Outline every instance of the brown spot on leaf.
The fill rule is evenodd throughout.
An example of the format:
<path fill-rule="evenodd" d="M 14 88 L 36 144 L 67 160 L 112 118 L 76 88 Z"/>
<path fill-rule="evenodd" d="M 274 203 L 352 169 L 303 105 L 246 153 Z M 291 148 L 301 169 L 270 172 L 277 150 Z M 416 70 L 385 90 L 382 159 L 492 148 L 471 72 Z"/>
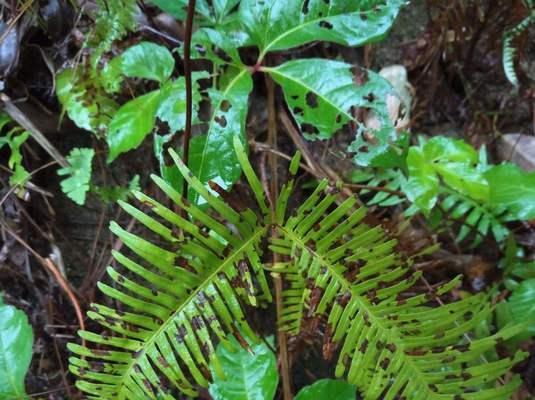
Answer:
<path fill-rule="evenodd" d="M 314 108 L 318 107 L 318 98 L 316 94 L 312 92 L 308 92 L 306 95 L 306 102 L 309 107 Z"/>
<path fill-rule="evenodd" d="M 321 21 L 319 24 L 320 27 L 326 29 L 330 30 L 333 29 L 333 25 L 330 23 L 326 21 Z"/>
<path fill-rule="evenodd" d="M 351 72 L 353 76 L 353 81 L 357 86 L 361 86 L 367 83 L 368 81 L 368 74 L 367 70 L 364 69 L 357 65 L 355 65 L 351 68 Z"/>
<path fill-rule="evenodd" d="M 319 132 L 319 131 L 316 127 L 312 125 L 307 123 L 303 123 L 302 125 L 301 123 L 301 129 L 304 133 L 313 134 L 318 134 Z"/>
<path fill-rule="evenodd" d="M 227 121 L 225 116 L 217 116 L 213 119 L 222 127 L 224 127 L 223 128 L 227 126 Z"/>
<path fill-rule="evenodd" d="M 223 112 L 227 112 L 232 106 L 232 104 L 227 100 L 223 100 L 220 105 L 220 110 Z"/>

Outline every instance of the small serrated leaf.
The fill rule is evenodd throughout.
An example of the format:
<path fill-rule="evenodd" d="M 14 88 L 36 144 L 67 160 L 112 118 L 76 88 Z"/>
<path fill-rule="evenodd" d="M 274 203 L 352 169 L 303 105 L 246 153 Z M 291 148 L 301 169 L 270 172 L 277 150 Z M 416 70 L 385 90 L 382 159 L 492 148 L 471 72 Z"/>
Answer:
<path fill-rule="evenodd" d="M 91 177 L 91 173 L 92 169 L 91 164 L 95 153 L 92 148 L 74 148 L 67 157 L 67 159 L 69 166 L 58 170 L 58 175 L 62 176 L 67 175 L 69 176 L 61 181 L 61 187 L 63 192 L 72 200 L 79 205 L 85 204 L 86 194 L 89 189 L 89 185 Z"/>

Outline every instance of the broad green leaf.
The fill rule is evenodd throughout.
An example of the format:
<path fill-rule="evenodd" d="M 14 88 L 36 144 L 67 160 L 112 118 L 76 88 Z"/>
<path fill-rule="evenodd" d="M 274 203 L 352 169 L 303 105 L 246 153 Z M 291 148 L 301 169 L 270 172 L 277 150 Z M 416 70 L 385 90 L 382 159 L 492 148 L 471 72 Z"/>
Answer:
<path fill-rule="evenodd" d="M 342 380 L 325 379 L 321 379 L 312 384 L 301 389 L 294 400 L 356 400 L 356 387 Z"/>
<path fill-rule="evenodd" d="M 423 152 L 420 148 L 409 148 L 407 159 L 407 163 L 409 174 L 409 178 L 403 187 L 403 190 L 406 194 L 409 200 L 418 206 L 421 210 L 428 211 L 435 205 L 439 191 L 440 186 L 439 179 L 434 170 L 432 165 L 428 163 Z"/>
<path fill-rule="evenodd" d="M 387 149 L 389 142 L 395 140 L 396 132 L 390 119 L 386 105 L 386 96 L 393 93 L 390 84 L 383 78 L 377 74 L 343 62 L 320 59 L 302 59 L 287 62 L 275 68 L 264 68 L 283 89 L 284 96 L 293 115 L 307 139 L 328 139 L 345 126 L 355 126 L 354 132 L 356 139 L 350 146 L 349 150 L 357 153 L 353 160 L 358 164 L 364 166 Z M 358 123 L 351 110 L 360 107 L 373 110 L 382 125 L 377 129 L 369 129 Z"/>
<path fill-rule="evenodd" d="M 244 69 L 232 76 L 227 86 L 220 90 L 211 90 L 210 95 L 213 113 L 209 123 L 207 133 L 193 138 L 190 149 L 190 169 L 200 180 L 204 184 L 211 180 L 215 181 L 224 189 L 228 188 L 239 179 L 241 169 L 233 145 L 233 139 L 237 134 L 245 143 L 245 123 L 248 107 L 248 97 L 252 87 L 252 79 L 248 70 Z M 196 194 L 193 200 L 197 203 L 200 199 Z"/>
<path fill-rule="evenodd" d="M 479 158 L 479 154 L 472 147 L 461 140 L 457 140 L 441 136 L 437 136 L 423 144 L 409 148 L 407 159 L 407 165 L 409 173 L 409 178 L 405 188 L 408 198 L 424 211 L 428 211 L 435 205 L 437 196 L 440 190 L 440 178 L 451 188 L 473 199 L 487 201 L 489 194 L 489 188 L 482 169 L 476 168 Z"/>
<path fill-rule="evenodd" d="M 118 107 L 117 103 L 113 100 L 101 93 L 101 89 L 90 79 L 84 80 L 74 69 L 67 69 L 56 76 L 56 93 L 64 111 L 66 111 L 70 119 L 79 127 L 97 134 L 103 134 L 106 130 L 111 119 Z"/>
<path fill-rule="evenodd" d="M 33 332 L 25 313 L 12 306 L 4 304 L 0 296 L 0 398 L 5 399 L 26 399 L 27 397 L 25 390 L 24 381 L 25 376 L 29 367 L 32 356 L 33 336 Z"/>
<path fill-rule="evenodd" d="M 67 175 L 69 176 L 61 181 L 61 187 L 63 192 L 72 200 L 79 205 L 85 204 L 86 194 L 89 189 L 89 185 L 91 177 L 92 165 L 92 160 L 95 154 L 93 148 L 74 148 L 67 157 L 67 159 L 69 166 L 58 170 L 58 175 L 62 176 Z"/>
<path fill-rule="evenodd" d="M 154 80 L 162 83 L 170 77 L 173 71 L 175 63 L 171 52 L 166 48 L 151 42 L 142 42 L 127 49 L 121 56 L 121 69 L 125 76 Z"/>
<path fill-rule="evenodd" d="M 213 6 L 217 21 L 219 22 L 223 21 L 226 16 L 240 3 L 240 0 L 213 0 Z"/>
<path fill-rule="evenodd" d="M 187 14 L 188 0 L 149 0 L 154 4 L 167 13 L 180 20 L 185 21 Z M 199 15 L 211 22 L 214 22 L 211 10 L 206 0 L 197 0 L 195 10 L 197 15 Z"/>
<path fill-rule="evenodd" d="M 284 50 L 311 42 L 321 40 L 349 46 L 356 46 L 382 39 L 391 27 L 404 1 L 398 0 L 297 0 L 293 1 L 283 0 L 242 0 L 240 4 L 240 20 L 244 28 L 249 34 L 251 43 L 259 47 L 262 55 L 270 51 Z"/>
<path fill-rule="evenodd" d="M 161 92 L 156 90 L 134 99 L 121 106 L 110 123 L 107 139 L 109 147 L 109 153 L 108 162 L 112 162 L 120 154 L 138 147 L 143 141 L 146 136 L 151 132 L 154 127 L 156 114 L 161 98 Z"/>
<path fill-rule="evenodd" d="M 522 170 L 517 166 L 513 164 L 502 164 L 491 168 L 485 174 L 485 178 L 488 180 L 490 188 L 490 205 L 496 207 L 507 207 L 511 219 L 524 220 L 535 218 L 535 172 L 528 173 Z"/>
<path fill-rule="evenodd" d="M 231 342 L 238 350 L 234 352 L 230 351 L 224 346 L 220 344 L 217 349 L 216 353 L 225 376 L 224 378 L 219 377 L 217 373 L 213 372 L 214 381 L 209 387 L 210 394 L 214 400 L 273 400 L 278 384 L 278 374 L 275 355 L 264 342 L 251 345 L 252 354 L 242 348 L 234 337 L 231 337 Z"/>
<path fill-rule="evenodd" d="M 229 64 L 239 68 L 244 67 L 239 54 L 238 48 L 246 45 L 248 37 L 242 32 L 234 30 L 230 27 L 223 26 L 217 29 L 207 28 L 200 29 L 195 32 L 192 38 L 193 47 L 192 54 L 193 58 L 207 59 L 218 65 L 225 65 Z"/>
<path fill-rule="evenodd" d="M 535 336 L 535 279 L 528 279 L 520 283 L 513 291 L 510 297 L 505 301 L 498 304 L 497 313 L 498 327 L 504 326 L 508 323 L 513 322 L 518 324 L 523 323 L 527 324 L 527 328 L 525 332 L 515 337 L 515 341 L 521 341 L 529 338 Z"/>

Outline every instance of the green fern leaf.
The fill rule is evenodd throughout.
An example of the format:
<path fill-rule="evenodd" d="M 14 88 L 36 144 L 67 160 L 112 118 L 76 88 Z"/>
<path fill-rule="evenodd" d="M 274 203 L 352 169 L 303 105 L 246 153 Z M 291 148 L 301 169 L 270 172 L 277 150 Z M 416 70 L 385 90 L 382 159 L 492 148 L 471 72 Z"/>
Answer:
<path fill-rule="evenodd" d="M 216 338 L 232 349 L 232 344 L 226 337 L 231 333 L 244 332 L 248 337 L 257 338 L 246 322 L 241 304 L 258 305 L 259 301 L 271 301 L 270 294 L 262 269 L 260 243 L 270 227 L 257 220 L 257 216 L 250 210 L 239 213 L 208 192 L 200 181 L 193 176 L 177 156 L 173 154 L 178 167 L 191 186 L 211 205 L 208 213 L 183 200 L 180 194 L 159 178 L 154 177 L 155 183 L 181 208 L 194 218 L 196 223 L 182 217 L 144 194 L 136 192 L 135 196 L 152 211 L 153 216 L 121 201 L 122 208 L 158 237 L 158 245 L 126 231 L 113 222 L 110 228 L 132 252 L 128 255 L 114 252 L 115 259 L 122 268 L 108 268 L 108 275 L 115 284 L 98 283 L 102 292 L 124 306 L 125 310 L 116 310 L 96 303 L 87 315 L 117 336 L 110 336 L 81 331 L 80 336 L 94 345 L 103 346 L 110 350 L 92 349 L 72 344 L 68 347 L 79 357 L 71 357 L 70 371 L 79 376 L 78 388 L 98 399 L 155 399 L 159 396 L 169 396 L 173 388 L 193 397 L 197 385 L 206 386 L 211 377 L 208 365 L 219 365 L 212 339 Z M 189 236 L 183 242 L 174 231 L 179 227 Z M 231 232 L 224 223 L 235 226 L 236 232 Z M 221 240 L 215 238 L 210 232 L 216 233 Z M 156 221 L 155 216 L 165 222 Z"/>
<path fill-rule="evenodd" d="M 272 300 L 262 261 L 264 240 L 268 239 L 270 249 L 281 256 L 281 263 L 271 269 L 289 283 L 283 294 L 285 308 L 280 327 L 297 335 L 303 318 L 322 315 L 327 318 L 326 342 L 330 345 L 342 345 L 335 373 L 359 387 L 365 399 L 393 399 L 399 396 L 414 399 L 506 399 L 519 385 L 517 377 L 499 387 L 494 382 L 525 356 L 520 351 L 512 357 L 487 363 L 480 358 L 502 340 L 506 340 L 523 330 L 523 326 L 507 326 L 492 336 L 467 343 L 465 336 L 490 314 L 491 306 L 483 295 L 470 296 L 442 307 L 432 307 L 434 297 L 446 293 L 458 284 L 459 278 L 443 285 L 428 294 L 412 294 L 407 292 L 420 277 L 394 252 L 396 242 L 387 238 L 381 227 L 371 227 L 362 222 L 367 212 L 364 208 L 355 209 L 357 199 L 352 197 L 338 204 L 337 190 L 323 180 L 295 212 L 289 212 L 288 204 L 300 158 L 298 153 L 289 165 L 292 178 L 282 189 L 273 213 L 268 207 L 261 183 L 249 163 L 241 140 L 236 136 L 233 140 L 237 158 L 259 205 L 259 211 L 234 209 L 213 194 L 192 174 L 175 153 L 170 153 L 188 185 L 207 202 L 207 211 L 190 203 L 161 178 L 153 177 L 156 184 L 185 214 L 178 214 L 142 193 L 135 192 L 142 208 L 120 202 L 122 208 L 149 231 L 145 236 L 155 238 L 150 241 L 127 231 L 113 222 L 111 229 L 124 243 L 129 253 L 113 252 L 119 267 L 107 268 L 112 284 L 98 283 L 100 290 L 120 305 L 115 309 L 97 303 L 87 315 L 111 333 L 101 334 L 85 331 L 79 333 L 91 346 L 68 345 L 75 356 L 70 359 L 70 370 L 79 377 L 77 387 L 94 399 L 175 399 L 176 390 L 193 397 L 199 386 L 207 386 L 215 375 L 224 376 L 215 348 L 215 340 L 230 349 L 235 348 L 228 335 L 257 338 L 246 321 L 244 306 L 258 306 Z"/>
<path fill-rule="evenodd" d="M 299 323 L 303 318 L 326 314 L 328 326 L 325 341 L 329 344 L 342 344 L 336 370 L 336 377 L 346 375 L 348 381 L 362 388 L 365 399 L 393 399 L 399 396 L 414 399 L 453 399 L 461 395 L 465 398 L 476 398 L 466 393 L 477 389 L 481 398 L 505 399 L 519 386 L 516 380 L 498 388 L 489 384 L 506 373 L 511 366 L 524 356 L 519 352 L 512 360 L 506 359 L 487 364 L 479 358 L 485 351 L 494 347 L 498 341 L 508 339 L 522 328 L 508 327 L 491 337 L 463 344 L 463 336 L 489 315 L 492 310 L 483 296 L 473 296 L 440 308 L 428 307 L 433 295 L 406 295 L 406 291 L 419 279 L 420 273 L 413 273 L 408 266 L 404 265 L 394 251 L 395 241 L 386 239 L 381 228 L 371 228 L 361 222 L 366 212 L 362 209 L 353 210 L 356 200 L 351 198 L 334 208 L 336 196 L 323 181 L 311 196 L 284 225 L 278 227 L 279 237 L 271 240 L 271 250 L 293 261 L 280 265 L 278 270 L 291 284 L 284 295 L 286 309 L 281 326 L 295 335 L 299 330 Z M 445 293 L 457 284 L 455 280 L 436 289 L 436 296 Z"/>
<path fill-rule="evenodd" d="M 514 64 L 516 53 L 516 49 L 513 45 L 514 39 L 523 33 L 535 20 L 535 9 L 533 9 L 532 1 L 525 5 L 531 9 L 530 14 L 512 28 L 504 32 L 503 37 L 503 65 L 506 77 L 514 86 L 518 86 L 519 83 Z"/>

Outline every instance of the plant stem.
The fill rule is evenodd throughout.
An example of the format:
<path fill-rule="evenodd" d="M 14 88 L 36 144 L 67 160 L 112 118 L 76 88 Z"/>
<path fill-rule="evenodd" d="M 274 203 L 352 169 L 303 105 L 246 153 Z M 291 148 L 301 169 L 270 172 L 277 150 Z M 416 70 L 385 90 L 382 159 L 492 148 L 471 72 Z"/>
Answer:
<path fill-rule="evenodd" d="M 184 71 L 186 87 L 186 116 L 184 137 L 183 146 L 183 159 L 184 163 L 188 168 L 189 158 L 189 147 L 191 135 L 192 113 L 192 81 L 190 52 L 191 48 L 191 43 L 193 20 L 195 9 L 196 0 L 188 0 L 188 10 L 185 30 L 184 49 Z M 188 196 L 188 184 L 186 179 L 183 180 L 183 189 L 182 194 L 186 200 Z"/>
<path fill-rule="evenodd" d="M 290 368 L 288 357 L 287 342 L 286 332 L 279 328 L 277 331 L 278 353 L 282 381 L 283 397 L 284 400 L 290 400 L 293 398 L 291 389 Z M 272 148 L 277 149 L 277 126 L 274 83 L 269 75 L 265 74 L 265 79 L 267 90 L 268 122 L 268 142 Z M 269 193 L 270 191 L 270 203 L 272 210 L 272 215 L 275 215 L 275 206 L 278 195 L 278 181 L 277 158 L 273 153 L 268 153 L 268 159 L 271 175 Z M 283 310 L 282 296 L 283 288 L 282 277 L 277 273 L 272 274 L 274 279 L 276 306 L 277 318 L 278 322 L 282 316 Z M 273 252 L 273 266 L 279 262 L 277 254 Z M 272 232 L 273 238 L 278 234 L 274 228 Z"/>

